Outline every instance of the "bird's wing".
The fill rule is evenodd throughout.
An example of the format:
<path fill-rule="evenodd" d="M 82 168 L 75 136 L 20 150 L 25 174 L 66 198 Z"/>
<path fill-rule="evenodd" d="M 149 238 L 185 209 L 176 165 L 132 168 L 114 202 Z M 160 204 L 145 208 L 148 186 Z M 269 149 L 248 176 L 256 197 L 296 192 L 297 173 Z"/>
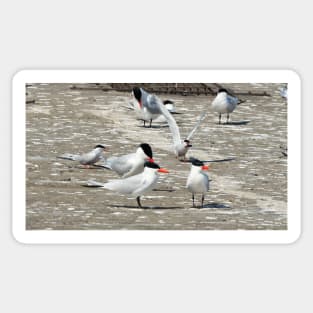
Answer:
<path fill-rule="evenodd" d="M 158 105 L 161 113 L 165 118 L 168 123 L 172 136 L 174 146 L 181 143 L 181 138 L 178 126 L 175 120 L 171 114 L 159 99 L 158 100 Z"/>
<path fill-rule="evenodd" d="M 200 116 L 197 122 L 194 127 L 191 131 L 186 138 L 188 140 L 190 140 L 200 125 L 201 123 L 205 118 L 207 114 L 207 111 L 204 111 Z"/>
<path fill-rule="evenodd" d="M 80 155 L 76 155 L 67 153 L 60 156 L 57 156 L 57 158 L 69 160 L 76 161 L 80 159 Z"/>
<path fill-rule="evenodd" d="M 137 187 L 134 191 L 133 194 L 138 195 L 144 194 L 146 192 L 152 189 L 156 183 L 158 179 L 158 176 L 156 176 L 151 180 L 150 178 L 149 180 L 147 179 L 143 176 L 140 182 Z"/>
<path fill-rule="evenodd" d="M 227 98 L 228 102 L 232 104 L 233 105 L 237 105 L 239 101 L 237 97 L 232 97 L 234 96 L 227 95 Z"/>
<path fill-rule="evenodd" d="M 124 194 L 130 194 L 134 192 L 141 184 L 143 177 L 142 173 L 140 174 L 123 179 L 112 180 L 107 183 L 103 184 L 103 187 L 110 190 L 118 192 Z"/>
<path fill-rule="evenodd" d="M 97 182 L 92 180 L 88 180 L 86 184 L 82 185 L 85 187 L 93 187 L 102 188 L 104 184 L 102 183 Z"/>
<path fill-rule="evenodd" d="M 126 155 L 118 157 L 111 157 L 106 160 L 106 166 L 111 169 L 115 171 L 120 175 L 122 175 L 129 171 L 131 169 L 132 165 L 130 161 L 133 158 L 134 154 L 130 154 Z"/>

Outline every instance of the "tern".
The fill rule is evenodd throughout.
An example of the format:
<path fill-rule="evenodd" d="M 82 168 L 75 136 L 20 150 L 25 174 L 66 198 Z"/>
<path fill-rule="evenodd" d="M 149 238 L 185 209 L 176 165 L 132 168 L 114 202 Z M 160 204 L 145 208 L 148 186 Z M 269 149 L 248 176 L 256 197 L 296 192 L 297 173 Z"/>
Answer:
<path fill-rule="evenodd" d="M 151 129 L 152 125 L 152 121 L 154 121 L 158 123 L 166 123 L 167 119 L 160 113 L 152 113 L 147 107 L 140 105 L 139 101 L 130 101 L 127 106 L 127 108 L 135 111 L 140 118 L 141 119 L 142 119 L 144 123 L 144 127 L 146 127 L 146 122 L 149 122 L 149 126 Z M 170 100 L 165 100 L 162 102 L 164 106 L 170 113 L 175 114 L 177 113 L 174 104 L 174 102 Z M 135 96 L 134 93 L 133 91 L 133 95 Z"/>
<path fill-rule="evenodd" d="M 139 208 L 142 208 L 140 197 L 144 194 L 152 190 L 156 184 L 159 177 L 158 173 L 169 173 L 168 169 L 162 168 L 157 164 L 153 162 L 145 162 L 144 169 L 142 173 L 123 179 L 110 180 L 109 182 L 105 183 L 100 183 L 93 181 L 89 181 L 83 186 L 90 187 L 98 187 L 106 189 L 120 193 L 120 194 L 129 195 L 136 197 L 137 203 Z"/>
<path fill-rule="evenodd" d="M 165 118 L 168 123 L 172 135 L 173 141 L 174 151 L 177 158 L 183 157 L 185 160 L 185 156 L 188 150 L 192 145 L 190 144 L 190 140 L 193 135 L 205 117 L 207 113 L 205 112 L 202 113 L 195 126 L 187 137 L 182 141 L 181 138 L 179 129 L 177 123 L 173 117 L 166 108 L 162 102 L 157 96 L 150 94 L 141 88 L 135 87 L 133 90 L 133 94 L 139 104 L 140 108 L 145 108 L 151 114 L 162 114 Z"/>
<path fill-rule="evenodd" d="M 221 87 L 218 91 L 217 95 L 213 101 L 212 102 L 211 106 L 214 111 L 219 113 L 219 124 L 221 124 L 221 116 L 223 113 L 227 113 L 227 119 L 226 123 L 228 124 L 229 118 L 229 114 L 233 112 L 236 107 L 240 102 L 240 100 L 236 97 L 230 95 L 226 89 L 222 88 Z"/>
<path fill-rule="evenodd" d="M 99 144 L 94 147 L 94 149 L 89 152 L 80 155 L 76 155 L 67 153 L 57 157 L 57 158 L 75 161 L 77 161 L 81 164 L 85 166 L 93 165 L 98 162 L 101 161 L 105 160 L 104 154 L 103 154 L 106 149 L 107 148 L 103 145 Z"/>
<path fill-rule="evenodd" d="M 101 166 L 105 168 L 111 169 L 124 178 L 130 177 L 140 173 L 144 170 L 144 165 L 146 161 L 154 162 L 153 157 L 153 153 L 150 145 L 146 143 L 140 144 L 135 153 L 133 153 L 121 156 L 114 156 L 107 158 Z"/>
<path fill-rule="evenodd" d="M 187 179 L 186 188 L 192 193 L 192 197 L 193 207 L 195 207 L 194 200 L 194 195 L 197 194 L 202 194 L 201 202 L 201 206 L 203 209 L 204 198 L 206 193 L 209 189 L 209 179 L 207 175 L 204 171 L 209 169 L 208 165 L 206 165 L 201 161 L 197 159 L 193 158 L 192 157 L 191 164 L 191 169 L 189 175 Z"/>

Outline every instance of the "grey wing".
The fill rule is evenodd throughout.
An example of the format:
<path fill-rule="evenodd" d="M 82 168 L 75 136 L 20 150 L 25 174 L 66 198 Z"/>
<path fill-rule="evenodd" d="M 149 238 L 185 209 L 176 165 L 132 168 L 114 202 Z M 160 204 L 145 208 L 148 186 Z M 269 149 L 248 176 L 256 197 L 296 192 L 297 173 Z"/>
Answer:
<path fill-rule="evenodd" d="M 112 180 L 107 183 L 103 184 L 104 188 L 124 194 L 131 194 L 140 186 L 143 179 L 143 175 L 142 174 L 138 174 L 138 175 L 133 176 L 123 179 Z"/>
<path fill-rule="evenodd" d="M 142 178 L 140 182 L 138 184 L 138 188 L 135 189 L 133 193 L 135 195 L 141 195 L 153 189 L 158 180 L 158 175 L 154 175 L 156 176 L 151 180 L 148 180 L 143 177 Z"/>
<path fill-rule="evenodd" d="M 68 160 L 77 161 L 80 159 L 80 155 L 76 155 L 67 153 L 60 156 L 57 156 L 57 158 L 64 159 Z"/>
<path fill-rule="evenodd" d="M 238 99 L 237 97 L 232 97 L 234 96 L 227 95 L 227 99 L 229 103 L 233 105 L 237 105 L 239 100 Z"/>
<path fill-rule="evenodd" d="M 191 131 L 186 138 L 186 139 L 190 140 L 200 125 L 201 123 L 205 118 L 207 114 L 207 111 L 204 111 L 200 116 L 198 119 L 197 123 L 196 124 L 192 130 Z"/>
<path fill-rule="evenodd" d="M 207 174 L 203 173 L 204 178 L 204 182 L 206 190 L 207 192 L 209 189 L 209 178 Z"/>
<path fill-rule="evenodd" d="M 126 155 L 118 157 L 111 157 L 107 159 L 106 164 L 109 168 L 115 171 L 120 175 L 122 175 L 126 173 L 131 170 L 132 167 L 131 160 L 133 158 L 134 154 L 130 154 Z"/>

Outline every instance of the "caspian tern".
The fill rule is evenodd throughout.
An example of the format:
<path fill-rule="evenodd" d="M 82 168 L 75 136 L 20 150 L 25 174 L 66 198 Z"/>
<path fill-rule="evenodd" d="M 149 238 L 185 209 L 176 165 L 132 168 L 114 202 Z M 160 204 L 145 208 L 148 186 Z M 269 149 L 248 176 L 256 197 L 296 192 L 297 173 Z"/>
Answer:
<path fill-rule="evenodd" d="M 214 111 L 219 113 L 219 124 L 221 124 L 221 116 L 223 113 L 227 113 L 227 122 L 225 123 L 228 123 L 229 117 L 229 113 L 233 112 L 236 107 L 239 103 L 240 102 L 238 98 L 230 95 L 227 91 L 226 89 L 222 88 L 220 90 L 219 88 L 217 95 L 213 101 L 212 102 L 211 106 Z"/>
<path fill-rule="evenodd" d="M 104 161 L 104 162 L 101 166 L 112 170 L 124 178 L 132 176 L 141 173 L 144 169 L 144 165 L 146 161 L 154 162 L 153 157 L 153 153 L 150 145 L 146 143 L 140 144 L 135 153 L 133 153 L 117 157 L 115 156 L 110 157 Z"/>
<path fill-rule="evenodd" d="M 105 160 L 103 153 L 106 149 L 106 147 L 100 144 L 96 146 L 95 146 L 93 150 L 87 153 L 79 155 L 76 155 L 67 153 L 57 157 L 57 158 L 75 161 L 77 161 L 81 164 L 87 166 L 95 164 L 97 162 Z"/>
<path fill-rule="evenodd" d="M 142 208 L 140 200 L 140 197 L 144 194 L 152 190 L 156 184 L 159 176 L 158 173 L 168 173 L 169 171 L 164 168 L 160 168 L 160 166 L 153 162 L 145 162 L 144 169 L 142 173 L 123 179 L 110 180 L 109 182 L 105 183 L 100 183 L 93 181 L 89 181 L 83 186 L 90 187 L 98 187 L 114 191 L 126 195 L 130 195 L 136 197 L 137 202 L 139 207 Z"/>
<path fill-rule="evenodd" d="M 151 112 L 147 107 L 140 105 L 140 103 L 135 97 L 136 101 L 130 101 L 128 104 L 127 108 L 134 110 L 140 118 L 141 119 L 142 119 L 144 123 L 144 128 L 146 124 L 146 122 L 150 122 L 149 126 L 151 129 L 152 125 L 152 121 L 159 123 L 164 123 L 168 122 L 164 115 L 161 114 L 163 113 L 151 113 Z M 170 100 L 164 100 L 162 103 L 169 112 L 173 114 L 176 114 L 176 110 L 174 104 L 174 102 Z M 134 92 L 131 94 L 133 94 L 135 98 Z"/>
<path fill-rule="evenodd" d="M 186 188 L 192 193 L 192 197 L 193 207 L 195 206 L 194 203 L 194 195 L 199 193 L 202 194 L 201 205 L 202 208 L 203 206 L 205 194 L 209 189 L 209 179 L 207 175 L 202 171 L 207 169 L 208 171 L 209 167 L 199 160 L 194 158 L 192 158 L 191 163 L 191 168 L 190 173 L 187 180 Z"/>
<path fill-rule="evenodd" d="M 160 99 L 154 95 L 148 93 L 141 88 L 135 87 L 133 90 L 133 95 L 137 100 L 141 108 L 145 108 L 152 114 L 162 114 L 167 121 L 172 135 L 173 141 L 174 151 L 177 158 L 182 157 L 185 159 L 185 156 L 188 150 L 192 145 L 190 144 L 190 140 L 193 135 L 205 117 L 208 112 L 203 112 L 200 116 L 195 126 L 187 137 L 182 141 L 177 123 L 173 117 L 165 107 Z"/>

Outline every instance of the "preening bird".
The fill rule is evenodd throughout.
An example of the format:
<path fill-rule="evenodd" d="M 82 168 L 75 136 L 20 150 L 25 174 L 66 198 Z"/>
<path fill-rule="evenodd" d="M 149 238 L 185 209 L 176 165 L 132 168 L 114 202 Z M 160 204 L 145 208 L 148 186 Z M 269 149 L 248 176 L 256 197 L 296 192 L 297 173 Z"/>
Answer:
<path fill-rule="evenodd" d="M 192 146 L 190 140 L 201 123 L 205 117 L 207 113 L 203 112 L 200 116 L 195 126 L 189 134 L 184 140 L 181 139 L 180 132 L 177 123 L 173 117 L 165 107 L 161 100 L 157 96 L 150 94 L 141 88 L 135 87 L 133 90 L 133 94 L 138 102 L 140 107 L 145 109 L 151 114 L 162 114 L 165 118 L 169 126 L 171 133 L 173 141 L 173 147 L 175 154 L 177 158 L 183 157 L 185 160 L 185 156 L 188 150 Z"/>

